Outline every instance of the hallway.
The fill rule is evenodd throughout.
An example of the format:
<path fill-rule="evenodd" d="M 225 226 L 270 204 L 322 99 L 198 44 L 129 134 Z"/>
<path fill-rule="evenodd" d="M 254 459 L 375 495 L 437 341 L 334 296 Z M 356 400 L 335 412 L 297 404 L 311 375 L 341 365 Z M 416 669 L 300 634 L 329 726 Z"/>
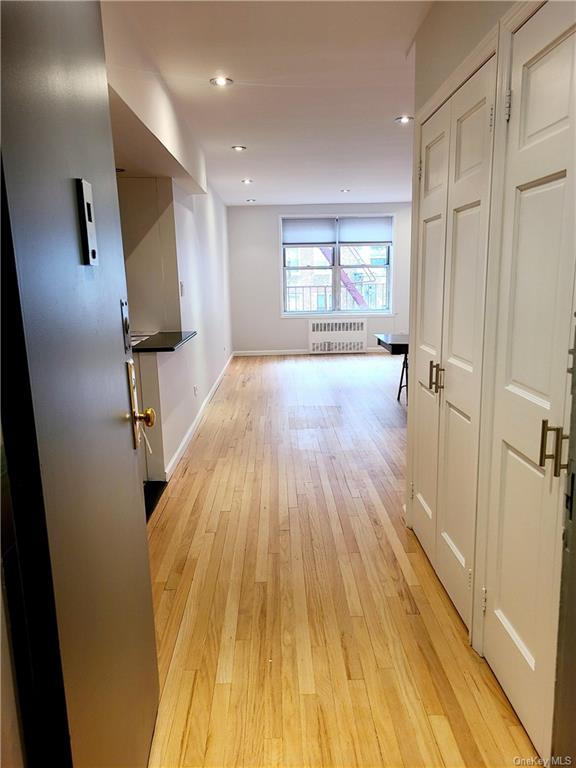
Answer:
<path fill-rule="evenodd" d="M 469 648 L 466 631 L 415 538 L 402 524 L 406 410 L 395 399 L 401 359 L 373 354 L 352 356 L 245 357 L 233 359 L 188 450 L 148 525 L 162 699 L 150 761 L 151 768 L 186 766 L 364 766 L 511 766 L 515 757 L 532 758 L 537 756 L 488 666 Z"/>

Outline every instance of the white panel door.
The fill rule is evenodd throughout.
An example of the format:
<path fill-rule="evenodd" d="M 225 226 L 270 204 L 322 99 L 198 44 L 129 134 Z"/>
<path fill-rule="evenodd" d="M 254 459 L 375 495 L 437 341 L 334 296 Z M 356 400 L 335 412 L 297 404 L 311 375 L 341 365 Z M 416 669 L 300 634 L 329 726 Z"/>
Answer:
<path fill-rule="evenodd" d="M 492 148 L 492 127 L 496 77 L 495 55 L 451 97 L 451 127 L 443 323 L 439 458 L 436 542 L 436 570 L 466 625 L 470 625 L 472 602 L 472 575 L 475 535 L 481 384 Z"/>
<path fill-rule="evenodd" d="M 409 406 L 414 409 L 414 429 L 412 526 L 431 561 L 434 562 L 436 519 L 439 408 L 439 394 L 433 385 L 441 357 L 443 295 L 450 130 L 450 104 L 447 103 L 422 126 L 421 146 L 422 174 L 420 189 L 419 212 L 419 257 L 418 262 L 416 323 L 412 372 L 416 382 L 413 401 Z"/>
<path fill-rule="evenodd" d="M 547 4 L 513 35 L 511 73 L 511 117 L 507 131 L 496 368 L 487 565 L 487 605 L 484 647 L 485 654 L 540 754 L 548 757 L 550 748 L 557 634 L 564 471 L 555 478 L 551 459 L 539 467 L 541 426 L 544 420 L 567 431 L 569 349 L 571 333 L 575 260 L 574 221 L 574 174 L 575 4 L 560 2 Z M 545 452 L 553 453 L 555 433 L 548 434 Z"/>

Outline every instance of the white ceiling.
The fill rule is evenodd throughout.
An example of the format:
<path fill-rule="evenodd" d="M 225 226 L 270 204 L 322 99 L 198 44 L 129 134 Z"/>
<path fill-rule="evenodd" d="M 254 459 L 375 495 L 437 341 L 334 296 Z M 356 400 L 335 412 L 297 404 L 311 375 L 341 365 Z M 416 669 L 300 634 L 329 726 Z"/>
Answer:
<path fill-rule="evenodd" d="M 418 27 L 431 4 L 427 2 L 130 2 L 123 7 L 129 15 L 131 30 L 150 67 L 161 75 L 206 155 L 209 180 L 227 205 L 245 204 L 246 198 L 255 197 L 258 204 L 362 202 L 397 202 L 410 200 L 412 127 L 395 124 L 395 116 L 413 111 L 414 81 L 413 55 L 407 55 Z M 234 78 L 234 86 L 222 89 L 209 85 L 209 79 L 218 73 Z M 134 66 L 134 61 L 116 51 L 114 65 Z M 248 146 L 246 153 L 235 153 L 229 148 L 235 143 Z M 255 179 L 251 186 L 240 183 L 244 176 Z"/>

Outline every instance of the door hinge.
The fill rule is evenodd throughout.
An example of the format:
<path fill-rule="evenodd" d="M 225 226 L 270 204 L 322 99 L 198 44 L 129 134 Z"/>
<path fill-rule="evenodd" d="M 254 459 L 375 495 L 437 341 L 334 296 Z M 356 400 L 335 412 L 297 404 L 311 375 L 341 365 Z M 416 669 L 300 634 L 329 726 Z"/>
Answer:
<path fill-rule="evenodd" d="M 472 569 L 469 569 L 468 572 L 468 588 L 470 589 L 472 586 Z"/>
<path fill-rule="evenodd" d="M 412 480 L 410 483 L 410 499 L 413 500 L 414 498 L 414 483 Z"/>
<path fill-rule="evenodd" d="M 487 589 L 484 585 L 484 587 L 482 587 L 482 596 L 481 605 L 482 613 L 484 614 L 486 613 L 487 605 Z"/>
<path fill-rule="evenodd" d="M 420 158 L 418 165 L 418 180 L 421 181 L 422 175 L 422 161 Z"/>
<path fill-rule="evenodd" d="M 493 129 L 494 121 L 494 107 L 493 103 L 490 107 L 489 118 L 489 129 L 490 133 Z"/>
<path fill-rule="evenodd" d="M 506 91 L 505 98 L 504 113 L 506 122 L 509 122 L 511 117 L 512 92 L 510 88 Z"/>

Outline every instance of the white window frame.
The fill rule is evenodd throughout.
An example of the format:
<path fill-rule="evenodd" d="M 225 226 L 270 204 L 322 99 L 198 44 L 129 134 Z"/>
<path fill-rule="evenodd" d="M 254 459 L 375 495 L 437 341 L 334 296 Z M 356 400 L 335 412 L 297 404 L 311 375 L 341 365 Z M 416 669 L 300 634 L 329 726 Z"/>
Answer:
<path fill-rule="evenodd" d="M 351 213 L 346 214 L 315 213 L 307 214 L 280 215 L 278 220 L 279 232 L 281 298 L 281 317 L 296 319 L 320 317 L 367 316 L 385 317 L 394 316 L 395 272 L 394 267 L 395 215 L 386 213 L 362 214 Z M 380 244 L 388 246 L 388 308 L 383 310 L 356 310 L 340 309 L 340 251 L 340 245 L 349 245 L 349 243 L 339 243 L 338 236 L 335 243 L 307 243 L 284 245 L 283 240 L 282 222 L 287 219 L 322 218 L 380 218 L 384 216 L 392 219 L 392 240 L 379 243 L 354 243 L 353 245 L 369 245 Z M 286 271 L 291 268 L 285 266 L 285 247 L 331 247 L 334 251 L 334 262 L 332 266 L 320 267 L 294 267 L 290 269 L 332 269 L 332 292 L 333 308 L 325 311 L 287 311 Z"/>

